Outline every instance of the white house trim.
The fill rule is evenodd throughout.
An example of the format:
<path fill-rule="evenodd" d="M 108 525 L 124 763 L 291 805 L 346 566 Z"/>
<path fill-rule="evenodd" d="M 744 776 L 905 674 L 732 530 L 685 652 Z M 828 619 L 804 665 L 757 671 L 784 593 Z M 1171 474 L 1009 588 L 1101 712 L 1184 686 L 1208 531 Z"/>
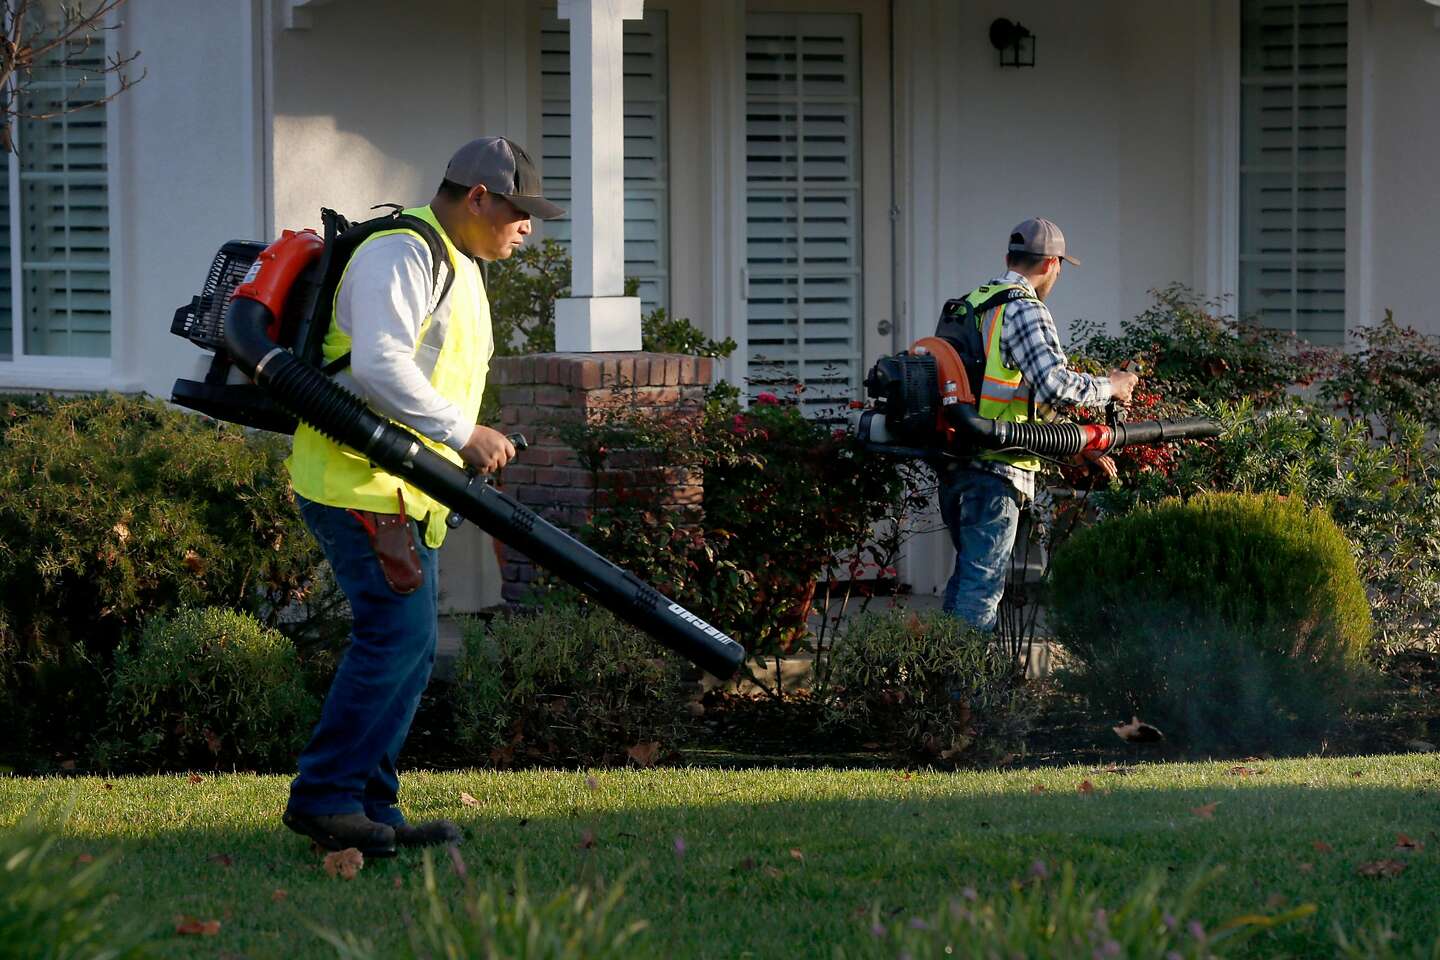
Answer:
<path fill-rule="evenodd" d="M 1374 315 L 1372 274 L 1373 240 L 1373 199 L 1372 180 L 1373 158 L 1373 53 L 1369 33 L 1371 6 L 1370 0 L 1349 0 L 1347 21 L 1346 202 L 1345 300 L 1346 332 L 1358 325 L 1368 325 L 1380 319 Z"/>
<path fill-rule="evenodd" d="M 1217 0 L 1213 5 L 1196 4 L 1193 27 L 1198 36 L 1209 38 L 1200 48 L 1210 50 L 1211 56 L 1197 56 L 1195 85 L 1199 102 L 1195 114 L 1195 143 L 1209 145 L 1209 150 L 1195 150 L 1194 275 L 1203 295 L 1212 298 L 1229 298 L 1228 303 L 1238 304 L 1240 248 L 1240 0 Z"/>
<path fill-rule="evenodd" d="M 623 20 L 643 17 L 643 0 L 561 0 L 557 13 L 560 20 L 570 20 L 571 162 L 571 210 L 572 296 L 556 302 L 556 347 L 560 352 L 637 351 L 641 345 L 639 297 L 624 297 L 624 203 Z"/>

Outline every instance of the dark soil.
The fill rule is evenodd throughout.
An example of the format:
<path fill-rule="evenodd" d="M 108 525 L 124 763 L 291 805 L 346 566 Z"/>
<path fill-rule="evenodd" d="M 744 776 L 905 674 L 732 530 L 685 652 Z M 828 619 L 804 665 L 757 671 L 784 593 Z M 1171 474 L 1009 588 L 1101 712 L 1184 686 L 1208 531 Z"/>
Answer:
<path fill-rule="evenodd" d="M 690 738 L 664 757 L 664 762 L 704 766 L 757 768 L 774 767 L 911 768 L 928 765 L 947 766 L 926 755 L 897 753 L 857 735 L 822 727 L 819 705 L 802 695 L 780 701 L 764 696 L 749 697 L 715 691 L 705 697 L 705 714 L 692 725 Z M 1355 755 L 1415 752 L 1428 743 L 1440 748 L 1440 652 L 1410 651 L 1392 658 L 1384 667 L 1380 694 L 1371 708 L 1352 718 L 1338 734 L 1314 751 L 1325 755 Z M 1021 751 L 982 761 L 973 760 L 961 766 L 1047 767 L 1051 766 L 1124 764 L 1138 761 L 1240 759 L 1258 751 L 1238 751 L 1231 755 L 1191 754 L 1169 741 L 1134 746 L 1121 740 L 1111 728 L 1129 718 L 1092 716 L 1079 701 L 1045 689 L 1043 710 Z M 476 759 L 463 756 L 448 738 L 451 725 L 441 686 L 433 685 L 422 705 L 405 752 L 406 766 L 442 769 L 476 765 Z"/>

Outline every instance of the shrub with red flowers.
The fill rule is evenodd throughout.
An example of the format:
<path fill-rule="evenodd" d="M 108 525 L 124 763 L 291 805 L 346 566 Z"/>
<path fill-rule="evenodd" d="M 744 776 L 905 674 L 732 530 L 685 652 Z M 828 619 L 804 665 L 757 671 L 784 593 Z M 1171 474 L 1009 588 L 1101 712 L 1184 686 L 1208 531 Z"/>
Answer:
<path fill-rule="evenodd" d="M 697 409 L 657 413 L 620 407 L 584 424 L 571 424 L 561 434 L 595 475 L 598 510 L 580 535 L 600 552 L 726 628 L 754 655 L 771 656 L 798 651 L 809 644 L 806 620 L 818 581 L 857 576 L 869 567 L 890 568 L 907 518 L 926 500 L 905 466 L 867 453 L 832 421 L 807 416 L 796 393 L 761 392 L 747 408 L 734 388 L 721 383 Z M 665 502 L 674 485 L 666 479 L 695 470 L 703 481 L 703 502 L 694 506 Z"/>

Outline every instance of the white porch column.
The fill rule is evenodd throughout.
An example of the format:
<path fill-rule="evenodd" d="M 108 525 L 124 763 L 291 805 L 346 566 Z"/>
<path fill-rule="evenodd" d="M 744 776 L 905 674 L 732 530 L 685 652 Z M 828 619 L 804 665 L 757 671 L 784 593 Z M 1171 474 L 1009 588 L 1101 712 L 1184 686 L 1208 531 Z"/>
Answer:
<path fill-rule="evenodd" d="M 558 17 L 570 21 L 571 93 L 571 207 L 573 271 L 571 296 L 556 303 L 556 349 L 561 352 L 633 351 L 641 349 L 640 298 L 623 296 L 624 265 L 623 20 L 642 18 L 644 0 L 559 0 Z"/>

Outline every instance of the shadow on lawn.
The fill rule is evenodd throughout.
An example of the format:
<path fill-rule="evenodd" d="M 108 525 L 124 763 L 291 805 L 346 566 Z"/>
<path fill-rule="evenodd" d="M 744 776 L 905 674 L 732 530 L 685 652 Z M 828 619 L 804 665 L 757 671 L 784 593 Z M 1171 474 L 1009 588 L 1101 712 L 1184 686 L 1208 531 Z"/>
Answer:
<path fill-rule="evenodd" d="M 439 797 L 432 784 L 416 791 L 413 817 L 454 817 L 468 829 L 463 854 L 472 875 L 509 877 L 523 859 L 532 890 L 544 892 L 573 883 L 629 877 L 620 920 L 649 919 L 644 952 L 659 956 L 827 956 L 836 941 L 865 945 L 873 907 L 885 918 L 930 912 L 968 885 L 987 896 L 1031 875 L 1035 863 L 1073 862 L 1081 879 L 1118 903 L 1149 870 L 1161 871 L 1181 885 L 1206 863 L 1227 867 L 1202 903 L 1206 923 L 1313 902 L 1316 916 L 1253 940 L 1246 954 L 1329 955 L 1332 924 L 1354 931 L 1384 916 L 1407 939 L 1429 931 L 1440 890 L 1440 772 L 1409 787 L 1366 784 L 1389 776 L 1383 766 L 1357 761 L 1354 787 L 1267 786 L 1264 771 L 1186 786 L 1153 782 L 1168 775 L 1162 766 L 1118 773 L 1075 769 L 1072 784 L 1031 794 L 1026 770 L 1002 774 L 1007 793 L 966 794 L 968 775 L 898 774 L 882 785 L 857 778 L 845 792 L 864 794 L 884 788 L 888 795 L 806 800 L 776 776 L 747 770 L 717 782 L 730 785 L 684 805 L 607 808 L 627 803 L 654 804 L 666 772 L 596 774 L 596 786 L 548 791 L 491 773 L 456 774 L 453 801 Z M 355 932 L 391 951 L 404 942 L 406 917 L 416 910 L 422 860 L 418 852 L 368 864 L 352 882 L 327 877 L 318 855 L 276 822 L 272 828 L 192 825 L 127 842 L 116 873 L 123 912 L 154 918 L 166 955 L 189 956 L 197 940 L 168 934 L 177 915 L 221 920 L 221 932 L 206 946 L 238 956 L 332 956 L 305 924 Z M 94 798 L 85 798 L 85 836 L 66 841 L 78 853 L 104 845 L 106 821 L 93 818 Z M 1362 877 L 1362 866 L 1387 859 L 1405 864 L 1396 878 Z M 442 883 L 459 889 L 445 856 L 440 856 Z M 1415 839 L 1422 849 L 1396 850 L 1399 833 Z M 479 797 L 480 807 L 462 805 L 461 790 Z M 552 795 L 569 796 L 567 804 L 543 806 Z"/>

